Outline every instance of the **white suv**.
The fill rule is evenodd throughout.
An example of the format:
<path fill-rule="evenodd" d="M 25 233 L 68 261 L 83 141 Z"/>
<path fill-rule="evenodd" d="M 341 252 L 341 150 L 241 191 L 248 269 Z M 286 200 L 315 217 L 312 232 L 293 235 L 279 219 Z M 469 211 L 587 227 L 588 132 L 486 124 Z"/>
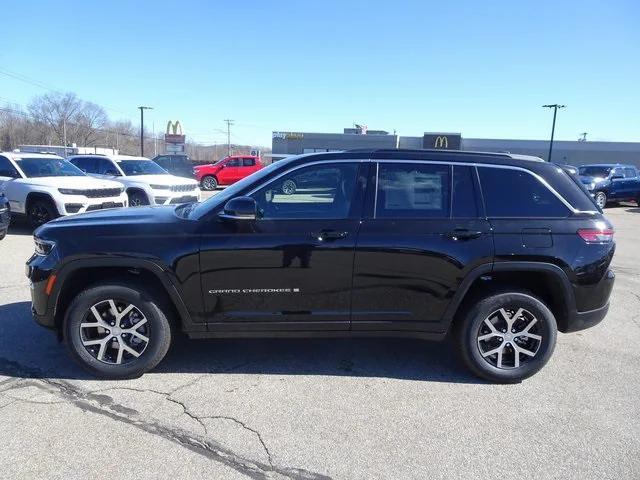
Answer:
<path fill-rule="evenodd" d="M 201 192 L 197 181 L 175 176 L 170 174 L 156 163 L 147 158 L 121 155 L 97 155 L 78 155 L 70 157 L 69 161 L 88 174 L 96 177 L 114 180 L 124 185 L 129 199 L 130 206 L 151 205 L 165 205 L 194 202 L 200 201 Z"/>
<path fill-rule="evenodd" d="M 42 224 L 59 216 L 86 212 L 100 209 L 127 206 L 128 200 L 123 188 L 119 183 L 107 180 L 100 180 L 88 176 L 60 156 L 48 154 L 0 152 L 0 193 L 4 193 L 9 202 L 11 214 L 26 215 L 34 227 Z"/>

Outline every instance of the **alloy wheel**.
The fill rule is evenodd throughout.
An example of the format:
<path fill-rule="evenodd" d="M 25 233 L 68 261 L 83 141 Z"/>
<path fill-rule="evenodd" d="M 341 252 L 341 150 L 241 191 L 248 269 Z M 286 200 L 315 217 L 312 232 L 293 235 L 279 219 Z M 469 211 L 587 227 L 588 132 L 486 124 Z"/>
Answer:
<path fill-rule="evenodd" d="M 283 183 L 282 188 L 282 192 L 287 195 L 291 195 L 295 193 L 296 189 L 296 185 L 294 181 L 292 180 L 287 180 Z"/>
<path fill-rule="evenodd" d="M 216 189 L 217 187 L 217 181 L 212 177 L 207 177 L 203 179 L 203 188 L 206 190 L 211 191 Z"/>
<path fill-rule="evenodd" d="M 606 195 L 602 192 L 598 192 L 595 197 L 596 204 L 602 209 L 605 207 L 606 203 Z"/>
<path fill-rule="evenodd" d="M 531 312 L 523 308 L 514 309 L 508 308 L 500 308 L 486 317 L 478 329 L 477 338 L 477 346 L 483 359 L 493 366 L 502 369 L 509 369 L 518 368 L 532 360 L 538 352 L 542 344 L 541 323 Z"/>
<path fill-rule="evenodd" d="M 145 316 L 135 305 L 125 302 L 112 299 L 108 299 L 95 304 L 86 312 L 83 320 L 80 324 L 80 339 L 87 352 L 99 361 L 108 364 L 120 365 L 129 363 L 140 357 L 149 345 L 149 325 Z"/>

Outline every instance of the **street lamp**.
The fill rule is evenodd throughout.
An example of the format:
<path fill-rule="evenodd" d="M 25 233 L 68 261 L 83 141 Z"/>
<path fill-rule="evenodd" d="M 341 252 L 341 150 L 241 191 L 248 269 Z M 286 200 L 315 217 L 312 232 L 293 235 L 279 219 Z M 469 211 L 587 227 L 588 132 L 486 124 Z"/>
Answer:
<path fill-rule="evenodd" d="M 543 108 L 553 108 L 554 110 L 551 137 L 550 141 L 548 157 L 548 161 L 551 162 L 551 158 L 554 138 L 555 125 L 556 121 L 557 110 L 566 107 L 566 105 L 554 104 L 546 104 L 548 105 L 543 105 Z"/>
<path fill-rule="evenodd" d="M 153 109 L 153 107 L 145 106 L 139 106 L 140 112 L 140 146 L 141 156 L 144 156 L 144 110 L 149 110 Z"/>

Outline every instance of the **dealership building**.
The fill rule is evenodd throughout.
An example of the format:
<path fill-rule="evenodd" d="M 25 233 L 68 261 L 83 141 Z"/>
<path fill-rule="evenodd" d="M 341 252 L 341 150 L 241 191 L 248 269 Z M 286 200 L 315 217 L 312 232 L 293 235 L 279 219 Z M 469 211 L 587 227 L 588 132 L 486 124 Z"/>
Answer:
<path fill-rule="evenodd" d="M 420 137 L 402 136 L 379 130 L 369 130 L 365 127 L 357 126 L 353 128 L 345 128 L 343 133 L 323 133 L 274 131 L 272 135 L 272 154 L 274 159 L 296 154 L 355 149 L 361 148 L 374 149 L 404 148 L 409 149 L 440 149 L 494 152 L 505 152 L 537 156 L 546 160 L 548 155 L 549 140 L 486 139 L 476 138 L 464 138 L 461 133 L 429 132 Z M 640 142 L 563 141 L 555 140 L 553 147 L 552 160 L 557 163 L 576 165 L 595 163 L 622 163 L 633 164 L 640 167 Z"/>

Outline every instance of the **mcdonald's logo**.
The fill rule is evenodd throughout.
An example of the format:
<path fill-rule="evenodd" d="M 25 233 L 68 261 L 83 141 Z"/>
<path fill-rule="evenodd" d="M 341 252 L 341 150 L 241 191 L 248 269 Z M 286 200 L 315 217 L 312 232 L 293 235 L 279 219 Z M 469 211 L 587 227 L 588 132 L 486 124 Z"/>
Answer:
<path fill-rule="evenodd" d="M 445 136 L 437 136 L 434 143 L 434 148 L 439 149 L 448 149 L 449 145 L 448 142 L 448 138 Z"/>
<path fill-rule="evenodd" d="M 181 125 L 179 121 L 172 122 L 170 119 L 167 124 L 166 134 L 169 135 L 171 134 L 176 135 L 183 135 L 183 133 Z"/>

